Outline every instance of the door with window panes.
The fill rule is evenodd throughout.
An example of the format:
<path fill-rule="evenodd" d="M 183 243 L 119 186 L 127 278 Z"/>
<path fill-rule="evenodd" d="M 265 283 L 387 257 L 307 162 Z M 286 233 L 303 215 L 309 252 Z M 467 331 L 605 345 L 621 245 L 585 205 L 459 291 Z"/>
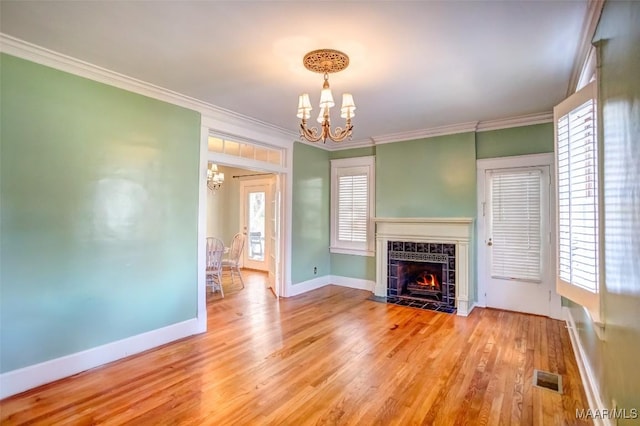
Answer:
<path fill-rule="evenodd" d="M 486 306 L 520 312 L 549 316 L 551 299 L 557 299 L 553 286 L 553 279 L 550 268 L 550 172 L 548 166 L 509 168 L 485 171 L 485 192 L 484 227 L 485 231 L 484 258 L 488 263 L 484 268 L 485 274 Z"/>

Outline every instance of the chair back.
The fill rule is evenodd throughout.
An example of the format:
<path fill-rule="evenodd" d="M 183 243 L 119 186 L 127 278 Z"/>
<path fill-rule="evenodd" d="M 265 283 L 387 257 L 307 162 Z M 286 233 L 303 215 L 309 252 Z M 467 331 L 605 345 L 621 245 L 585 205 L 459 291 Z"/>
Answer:
<path fill-rule="evenodd" d="M 224 253 L 224 242 L 218 238 L 212 237 L 206 237 L 206 267 L 207 271 L 219 271 L 221 268 L 222 260 Z"/>
<path fill-rule="evenodd" d="M 241 254 L 244 247 L 245 241 L 245 237 L 243 233 L 238 233 L 233 237 L 229 251 L 229 260 L 233 262 L 237 265 L 239 263 Z"/>

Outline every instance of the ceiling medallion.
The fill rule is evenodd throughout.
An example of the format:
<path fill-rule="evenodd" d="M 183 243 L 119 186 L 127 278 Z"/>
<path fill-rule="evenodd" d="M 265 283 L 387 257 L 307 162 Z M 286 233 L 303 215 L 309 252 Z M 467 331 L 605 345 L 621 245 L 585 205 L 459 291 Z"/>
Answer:
<path fill-rule="evenodd" d="M 319 73 L 335 73 L 344 70 L 349 64 L 349 57 L 345 54 L 339 51 L 330 49 L 321 49 L 308 52 L 303 59 L 303 64 L 308 70 Z"/>
<path fill-rule="evenodd" d="M 303 59 L 304 66 L 311 71 L 324 74 L 324 81 L 320 101 L 320 113 L 317 120 L 321 127 L 320 133 L 316 127 L 308 128 L 306 123 L 309 118 L 312 107 L 307 93 L 300 95 L 299 100 L 297 117 L 301 119 L 300 132 L 301 137 L 311 142 L 325 141 L 329 139 L 335 142 L 340 142 L 348 138 L 351 139 L 353 126 L 351 122 L 356 108 L 352 95 L 348 93 L 343 94 L 341 117 L 346 119 L 345 128 L 337 127 L 331 132 L 330 121 L 330 108 L 335 105 L 329 85 L 328 74 L 344 70 L 349 64 L 349 57 L 342 52 L 331 49 L 319 49 L 307 53 Z"/>

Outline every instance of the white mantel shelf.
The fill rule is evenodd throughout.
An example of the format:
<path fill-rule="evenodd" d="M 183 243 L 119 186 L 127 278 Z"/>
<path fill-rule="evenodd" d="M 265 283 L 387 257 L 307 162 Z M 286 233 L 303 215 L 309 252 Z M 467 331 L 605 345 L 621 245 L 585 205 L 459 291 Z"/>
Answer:
<path fill-rule="evenodd" d="M 470 279 L 469 248 L 474 219 L 466 217 L 456 217 L 448 218 L 420 217 L 392 218 L 378 217 L 374 219 L 376 226 L 376 284 L 374 292 L 376 296 L 386 297 L 387 293 L 388 267 L 388 260 L 387 245 L 389 241 L 405 241 L 456 244 L 456 300 L 457 314 L 461 316 L 467 316 L 474 307 L 469 303 L 468 294 Z"/>

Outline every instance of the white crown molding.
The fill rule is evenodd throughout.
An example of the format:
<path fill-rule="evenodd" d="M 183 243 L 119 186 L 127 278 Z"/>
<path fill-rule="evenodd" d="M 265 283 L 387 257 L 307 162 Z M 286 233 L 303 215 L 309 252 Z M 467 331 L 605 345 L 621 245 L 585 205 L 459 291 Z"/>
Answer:
<path fill-rule="evenodd" d="M 69 73 L 193 110 L 202 114 L 203 124 L 230 134 L 249 134 L 272 144 L 282 146 L 291 146 L 295 140 L 328 151 L 335 151 L 366 147 L 371 147 L 376 145 L 471 132 L 485 131 L 552 122 L 552 113 L 548 112 L 496 120 L 469 122 L 377 136 L 366 139 L 337 143 L 330 141 L 326 143 L 312 143 L 300 138 L 297 133 L 196 99 L 98 66 L 24 41 L 0 32 L 0 51 L 14 56 Z M 600 4 L 600 8 L 591 12 L 591 21 L 598 17 L 602 6 L 602 0 L 593 0 L 589 5 Z M 589 34 L 593 35 L 594 28 Z"/>
<path fill-rule="evenodd" d="M 405 141 L 470 132 L 479 132 L 534 125 L 538 124 L 549 123 L 553 121 L 553 112 L 549 111 L 501 119 L 462 123 L 458 124 L 435 127 L 413 131 L 403 132 L 373 137 L 368 140 L 360 140 L 352 142 L 318 144 L 306 142 L 307 144 L 330 151 L 336 151 L 356 148 L 367 147 L 389 143 L 401 142 Z"/>
<path fill-rule="evenodd" d="M 502 119 L 482 121 L 478 124 L 476 132 L 479 132 L 504 129 L 508 128 L 528 126 L 531 125 L 553 122 L 553 111 L 526 115 Z"/>
<path fill-rule="evenodd" d="M 245 129 L 251 127 L 256 129 L 256 133 L 267 132 L 285 140 L 293 141 L 298 137 L 296 133 L 242 114 L 216 106 L 162 87 L 151 84 L 57 52 L 35 45 L 0 32 L 0 52 L 5 53 L 75 75 L 149 97 L 193 110 L 198 112 L 212 121 L 225 124 L 230 128 L 240 127 Z"/>
<path fill-rule="evenodd" d="M 441 126 L 424 129 L 377 136 L 372 138 L 376 145 L 412 140 L 435 137 L 436 136 L 450 135 L 454 134 L 471 132 L 475 132 L 478 124 L 478 122 L 468 122 L 464 123 Z"/>
<path fill-rule="evenodd" d="M 582 75 L 585 73 L 587 67 L 590 66 L 589 61 L 589 53 L 592 47 L 592 41 L 601 15 L 605 0 L 589 0 L 585 17 L 582 27 L 582 31 L 577 51 L 573 62 L 573 66 L 567 90 L 567 97 L 576 91 Z"/>

